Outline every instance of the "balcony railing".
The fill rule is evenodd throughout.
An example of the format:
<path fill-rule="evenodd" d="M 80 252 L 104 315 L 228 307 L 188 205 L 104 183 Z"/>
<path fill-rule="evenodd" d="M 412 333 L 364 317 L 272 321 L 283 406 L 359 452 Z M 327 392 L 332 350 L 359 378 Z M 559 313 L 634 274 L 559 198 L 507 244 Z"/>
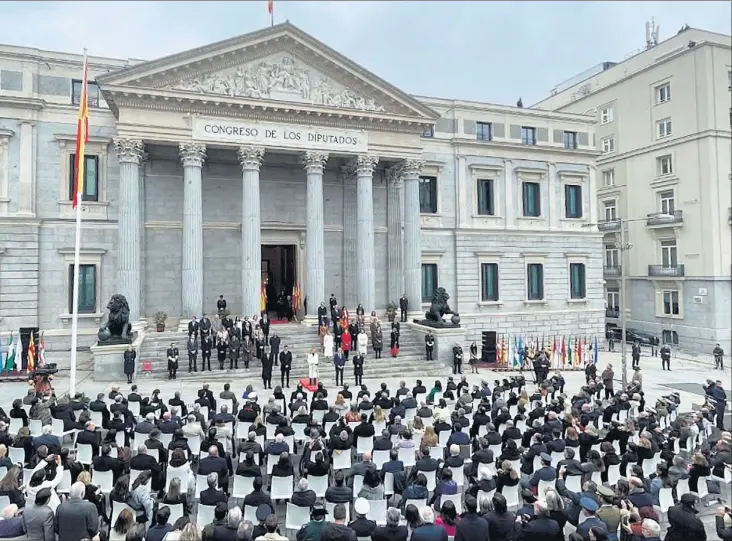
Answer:
<path fill-rule="evenodd" d="M 603 275 L 606 276 L 613 277 L 620 276 L 621 274 L 621 267 L 619 266 L 605 266 L 603 269 Z"/>
<path fill-rule="evenodd" d="M 672 214 L 658 213 L 647 214 L 647 226 L 658 226 L 678 224 L 683 223 L 683 215 L 682 210 L 674 210 Z"/>
<path fill-rule="evenodd" d="M 648 265 L 648 276 L 653 277 L 682 277 L 685 275 L 684 268 L 684 264 L 679 264 L 674 266 L 654 265 Z"/>
<path fill-rule="evenodd" d="M 614 232 L 620 230 L 620 220 L 606 220 L 598 222 L 598 230 L 602 232 Z"/>
<path fill-rule="evenodd" d="M 619 318 L 620 314 L 618 306 L 614 308 L 606 308 L 606 318 Z"/>

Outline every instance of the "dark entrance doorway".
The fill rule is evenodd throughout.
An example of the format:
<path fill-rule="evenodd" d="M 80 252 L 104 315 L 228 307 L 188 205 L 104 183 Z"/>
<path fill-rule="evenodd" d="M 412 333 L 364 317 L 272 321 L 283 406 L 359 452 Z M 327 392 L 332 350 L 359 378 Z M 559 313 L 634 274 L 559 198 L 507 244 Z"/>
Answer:
<path fill-rule="evenodd" d="M 277 301 L 282 295 L 286 296 L 291 295 L 296 281 L 296 256 L 295 245 L 262 245 L 262 280 L 267 282 L 267 310 L 271 318 L 277 315 Z"/>

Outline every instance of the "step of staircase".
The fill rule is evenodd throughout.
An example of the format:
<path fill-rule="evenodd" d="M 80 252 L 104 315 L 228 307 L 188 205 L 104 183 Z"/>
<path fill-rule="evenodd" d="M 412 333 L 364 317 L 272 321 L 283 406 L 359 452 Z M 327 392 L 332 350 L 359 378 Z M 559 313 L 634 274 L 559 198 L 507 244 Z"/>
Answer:
<path fill-rule="evenodd" d="M 397 358 L 392 358 L 389 352 L 388 335 L 384 334 L 386 342 L 382 358 L 376 359 L 371 348 L 365 358 L 364 377 L 378 377 L 387 380 L 406 378 L 446 376 L 451 370 L 439 361 L 426 361 L 422 336 L 405 325 L 401 328 L 400 345 L 400 352 Z M 151 332 L 147 334 L 138 353 L 139 362 L 151 361 L 153 373 L 167 378 L 167 366 L 166 353 L 170 343 L 174 342 L 181 352 L 179 364 L 178 379 L 202 379 L 204 372 L 188 374 L 186 347 L 187 331 L 172 330 L 159 333 Z M 293 365 L 290 375 L 291 384 L 308 375 L 305 359 L 311 348 L 315 347 L 318 352 L 322 352 L 319 338 L 314 327 L 297 324 L 282 324 L 271 327 L 270 336 L 276 332 L 281 338 L 281 349 L 286 344 L 293 355 Z M 215 349 L 211 361 L 212 370 L 205 373 L 206 380 L 231 381 L 232 377 L 261 381 L 261 363 L 257 358 L 253 359 L 249 369 L 244 369 L 241 361 L 238 369 L 228 370 L 229 360 L 225 361 L 224 370 L 220 370 Z M 332 364 L 322 359 L 319 366 L 321 381 L 327 385 L 335 385 L 335 372 Z M 353 367 L 347 363 L 344 375 L 346 380 L 353 381 Z M 278 382 L 280 377 L 278 367 L 273 367 L 273 381 Z M 199 367 L 202 358 L 199 353 Z"/>

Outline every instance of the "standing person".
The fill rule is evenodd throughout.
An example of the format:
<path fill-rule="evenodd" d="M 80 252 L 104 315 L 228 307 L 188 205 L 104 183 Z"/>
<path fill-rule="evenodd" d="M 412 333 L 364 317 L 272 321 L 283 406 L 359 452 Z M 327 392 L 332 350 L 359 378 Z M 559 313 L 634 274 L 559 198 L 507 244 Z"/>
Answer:
<path fill-rule="evenodd" d="M 478 373 L 478 358 L 477 356 L 478 350 L 476 342 L 474 342 L 470 345 L 469 356 L 470 354 L 469 363 L 471 366 L 471 373 Z"/>
<path fill-rule="evenodd" d="M 462 370 L 461 366 L 463 361 L 463 351 L 461 346 L 457 342 L 453 348 L 453 374 L 458 374 L 458 373 L 462 374 Z"/>
<path fill-rule="evenodd" d="M 206 313 L 204 313 L 199 325 L 199 332 L 200 330 L 202 340 L 207 336 L 211 336 L 211 328 L 212 326 L 211 321 Z"/>
<path fill-rule="evenodd" d="M 660 349 L 660 354 L 662 362 L 662 371 L 667 369 L 670 371 L 671 350 L 668 344 L 664 344 Z"/>
<path fill-rule="evenodd" d="M 224 365 L 227 351 L 228 347 L 228 334 L 224 329 L 218 331 L 216 335 L 216 346 L 218 354 L 218 359 L 220 366 L 220 370 L 224 370 Z"/>
<path fill-rule="evenodd" d="M 723 363 L 724 351 L 720 346 L 718 342 L 713 350 L 713 354 L 715 362 L 715 370 L 718 368 L 724 371 Z"/>
<path fill-rule="evenodd" d="M 236 333 L 232 333 L 229 338 L 229 346 L 230 366 L 230 370 L 234 368 L 238 369 L 238 363 L 240 355 L 241 343 L 239 338 Z"/>
<path fill-rule="evenodd" d="M 399 347 L 400 330 L 400 326 L 399 322 L 394 321 L 392 323 L 390 337 L 390 348 Z"/>
<path fill-rule="evenodd" d="M 318 378 L 318 361 L 319 363 L 318 355 L 314 347 L 312 347 L 307 357 L 308 371 L 309 381 L 311 386 L 315 385 Z"/>
<path fill-rule="evenodd" d="M 179 351 L 175 344 L 171 342 L 170 346 L 167 351 L 168 368 L 169 374 L 169 379 L 176 379 L 176 374 L 178 367 Z"/>
<path fill-rule="evenodd" d="M 197 356 L 199 347 L 197 335 L 193 333 L 188 335 L 187 346 L 187 350 L 189 361 L 189 367 L 188 372 L 190 373 L 193 371 L 197 372 Z"/>
<path fill-rule="evenodd" d="M 381 358 L 381 355 L 383 347 L 383 335 L 380 321 L 376 322 L 375 330 L 372 331 L 372 346 L 374 350 L 375 358 L 377 359 Z"/>
<path fill-rule="evenodd" d="M 333 359 L 335 370 L 335 375 L 336 385 L 339 385 L 339 380 L 341 387 L 343 384 L 343 376 L 345 364 L 346 361 L 342 351 L 339 347 L 335 353 Z"/>
<path fill-rule="evenodd" d="M 281 339 L 275 330 L 269 340 L 271 350 L 271 354 L 274 366 L 278 366 L 279 349 L 280 347 Z"/>
<path fill-rule="evenodd" d="M 280 353 L 279 357 L 281 376 L 281 386 L 289 388 L 290 387 L 289 383 L 290 373 L 292 362 L 292 354 L 289 350 L 287 345 L 285 345 L 282 352 Z"/>
<path fill-rule="evenodd" d="M 333 293 L 330 294 L 329 302 L 331 317 L 334 323 L 334 326 L 337 320 L 336 316 L 337 306 L 337 300 Z"/>
<path fill-rule="evenodd" d="M 612 364 L 608 364 L 606 368 L 601 375 L 602 383 L 604 387 L 605 391 L 605 399 L 613 398 L 614 394 L 614 373 L 613 369 Z"/>
<path fill-rule="evenodd" d="M 270 325 L 270 321 L 266 310 L 261 312 L 261 318 L 259 324 L 264 338 L 264 342 L 266 345 L 269 341 Z"/>
<path fill-rule="evenodd" d="M 249 335 L 245 334 L 242 341 L 241 346 L 241 351 L 245 369 L 248 369 L 250 364 L 251 358 L 252 343 Z"/>
<path fill-rule="evenodd" d="M 408 299 L 404 293 L 399 300 L 400 312 L 400 319 L 403 323 L 407 321 L 408 304 Z"/>
<path fill-rule="evenodd" d="M 608 329 L 606 332 L 607 339 L 608 345 L 608 350 L 611 352 L 615 351 L 614 350 L 614 345 L 615 341 L 614 336 L 612 329 Z"/>
<path fill-rule="evenodd" d="M 262 364 L 262 372 L 261 376 L 263 383 L 264 389 L 272 389 L 272 358 L 271 354 L 263 354 L 261 362 Z"/>
<path fill-rule="evenodd" d="M 326 332 L 323 338 L 323 355 L 326 360 L 330 360 L 333 356 L 334 348 L 334 340 L 333 336 L 330 332 L 326 326 Z"/>
<path fill-rule="evenodd" d="M 223 295 L 220 295 L 219 299 L 217 302 L 217 310 L 219 317 L 222 317 L 227 307 L 227 303 Z"/>
<path fill-rule="evenodd" d="M 435 342 L 435 338 L 431 331 L 427 331 L 429 332 L 425 336 L 426 359 L 429 361 L 433 360 L 433 354 Z"/>
<path fill-rule="evenodd" d="M 191 319 L 188 324 L 188 335 L 198 335 L 199 327 L 199 322 L 198 324 L 195 314 Z"/>
<path fill-rule="evenodd" d="M 324 324 L 326 325 L 328 324 L 327 319 L 327 310 L 325 306 L 325 303 L 321 302 L 319 306 L 317 311 L 318 319 L 318 327 L 320 327 Z"/>
<path fill-rule="evenodd" d="M 260 325 L 256 323 L 254 333 L 256 352 L 256 358 L 261 360 L 262 351 L 264 344 L 264 335 Z"/>
<path fill-rule="evenodd" d="M 363 356 L 362 356 L 357 352 L 353 359 L 354 372 L 355 382 L 356 385 L 362 385 L 363 372 L 364 362 Z"/>
<path fill-rule="evenodd" d="M 367 353 L 368 339 L 367 335 L 363 329 L 361 329 L 357 336 L 358 353 L 363 356 Z"/>
<path fill-rule="evenodd" d="M 348 360 L 350 349 L 351 351 L 352 345 L 351 336 L 349 332 L 345 331 L 341 333 L 341 348 L 345 357 L 346 361 Z"/>
<path fill-rule="evenodd" d="M 202 351 L 202 371 L 206 371 L 206 366 L 208 366 L 208 370 L 211 371 L 211 367 L 210 363 L 213 346 L 213 342 L 210 333 L 204 334 L 202 331 L 201 353 Z"/>
<path fill-rule="evenodd" d="M 632 368 L 635 369 L 639 368 L 640 359 L 641 353 L 641 349 L 640 342 L 636 341 L 632 347 Z"/>
<path fill-rule="evenodd" d="M 124 353 L 123 357 L 124 361 L 124 372 L 127 377 L 127 383 L 130 384 L 132 383 L 132 379 L 135 371 L 136 359 L 136 353 L 134 350 L 132 345 L 130 344 L 127 349 Z"/>

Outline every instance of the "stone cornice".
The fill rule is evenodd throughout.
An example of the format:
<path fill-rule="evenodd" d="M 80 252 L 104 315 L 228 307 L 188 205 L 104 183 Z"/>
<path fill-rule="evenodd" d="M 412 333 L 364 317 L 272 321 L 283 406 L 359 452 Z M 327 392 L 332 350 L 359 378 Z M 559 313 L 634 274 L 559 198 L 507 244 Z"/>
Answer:
<path fill-rule="evenodd" d="M 0 106 L 15 108 L 37 110 L 43 109 L 46 105 L 45 100 L 34 98 L 30 98 L 7 96 L 0 96 Z"/>
<path fill-rule="evenodd" d="M 104 255 L 107 251 L 106 249 L 96 248 L 80 248 L 80 254 L 85 255 Z M 75 251 L 73 247 L 58 248 L 58 253 L 62 255 L 74 255 Z"/>

